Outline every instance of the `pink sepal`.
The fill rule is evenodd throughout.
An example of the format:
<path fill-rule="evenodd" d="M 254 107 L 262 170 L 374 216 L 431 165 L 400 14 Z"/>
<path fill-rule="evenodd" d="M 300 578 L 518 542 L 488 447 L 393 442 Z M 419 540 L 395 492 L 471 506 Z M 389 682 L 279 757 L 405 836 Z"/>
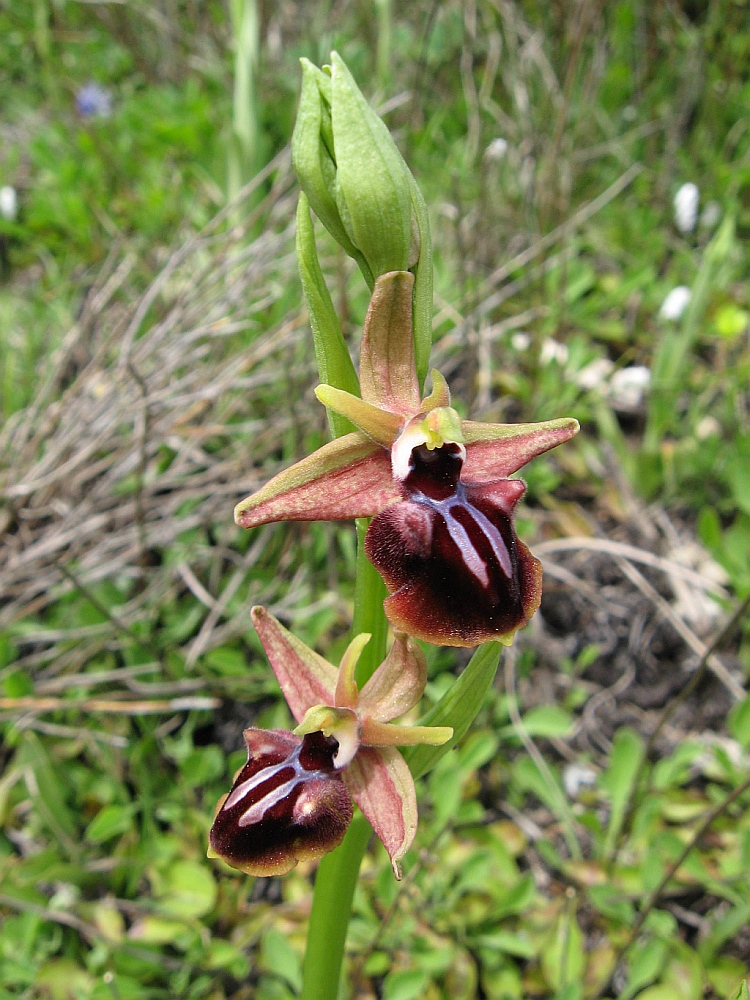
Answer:
<path fill-rule="evenodd" d="M 364 324 L 360 355 L 360 380 L 362 399 L 376 406 L 407 418 L 411 417 L 420 411 L 420 396 L 415 364 L 412 325 L 412 296 L 414 277 L 409 271 L 394 271 L 383 274 L 376 281 Z"/>
<path fill-rule="evenodd" d="M 288 520 L 339 520 L 371 516 L 401 496 L 393 479 L 389 453 L 362 434 L 355 432 L 328 443 L 306 458 L 274 477 L 260 490 L 239 503 L 235 509 L 235 522 L 242 527 L 249 528 L 275 521 Z"/>
<path fill-rule="evenodd" d="M 400 862 L 413 842 L 417 826 L 417 803 L 414 782 L 408 767 L 398 750 L 391 747 L 376 748 L 362 747 L 344 774 L 344 781 L 357 804 L 384 845 L 390 857 L 395 877 L 400 880 L 402 875 Z"/>
<path fill-rule="evenodd" d="M 580 424 L 573 418 L 562 418 L 555 420 L 537 423 L 519 424 L 489 424 L 465 420 L 462 424 L 467 455 L 461 478 L 467 482 L 486 482 L 509 476 L 535 457 L 567 441 L 577 433 Z"/>
<path fill-rule="evenodd" d="M 329 663 L 286 629 L 263 607 L 255 606 L 251 613 L 254 624 L 289 707 L 297 722 L 301 722 L 308 709 L 317 705 L 333 705 L 338 671 Z"/>

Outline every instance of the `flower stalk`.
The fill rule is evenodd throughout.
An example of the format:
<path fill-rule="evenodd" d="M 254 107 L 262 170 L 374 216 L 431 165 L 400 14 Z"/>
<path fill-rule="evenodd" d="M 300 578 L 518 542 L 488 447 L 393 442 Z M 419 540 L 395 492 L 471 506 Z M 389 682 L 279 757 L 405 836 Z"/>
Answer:
<path fill-rule="evenodd" d="M 511 478 L 526 462 L 574 436 L 579 425 L 571 418 L 521 425 L 483 424 L 460 419 L 444 377 L 433 370 L 429 394 L 424 387 L 431 343 L 432 259 L 426 204 L 386 127 L 367 103 L 340 57 L 332 52 L 331 65 L 319 69 L 303 59 L 303 85 L 291 151 L 302 191 L 297 212 L 297 254 L 321 383 L 315 392 L 327 411 L 332 440 L 237 505 L 234 519 L 245 529 L 280 520 L 356 520 L 357 552 L 353 637 L 337 668 L 302 642 L 261 606 L 251 610 L 255 627 L 297 725 L 293 731 L 245 729 L 248 759 L 217 806 L 208 853 L 251 875 L 283 875 L 300 862 L 319 858 L 303 972 L 302 1000 L 336 1000 L 353 897 L 362 858 L 373 830 L 387 849 L 396 879 L 418 828 L 415 778 L 425 773 L 468 731 L 494 679 L 501 644 L 509 645 L 540 604 L 541 566 L 514 532 L 514 510 L 526 490 L 523 480 Z M 361 338 L 359 373 L 355 370 L 319 263 L 312 212 L 357 264 L 372 294 Z M 420 701 L 427 681 L 427 660 L 418 640 L 443 645 L 479 647 L 461 676 L 417 726 L 402 721 Z"/>
<path fill-rule="evenodd" d="M 337 997 L 352 903 L 362 861 L 372 833 L 372 827 L 362 814 L 358 812 L 350 825 L 341 845 L 322 859 L 316 875 L 303 969 L 301 1000 L 333 1000 Z M 365 557 L 363 545 L 366 523 L 357 522 L 358 541 L 353 634 L 370 631 L 372 638 L 361 654 L 357 668 L 357 680 L 362 685 L 368 680 L 385 654 L 387 623 L 383 609 L 384 586 L 378 574 Z"/>

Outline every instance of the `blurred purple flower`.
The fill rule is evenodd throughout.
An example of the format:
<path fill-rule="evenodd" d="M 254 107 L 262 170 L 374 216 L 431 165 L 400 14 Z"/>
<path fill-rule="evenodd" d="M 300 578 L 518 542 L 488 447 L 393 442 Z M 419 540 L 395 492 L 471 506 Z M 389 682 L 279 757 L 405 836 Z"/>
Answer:
<path fill-rule="evenodd" d="M 75 99 L 77 112 L 82 118 L 87 119 L 97 117 L 108 118 L 111 114 L 112 96 L 110 91 L 95 82 L 89 82 L 79 89 Z"/>

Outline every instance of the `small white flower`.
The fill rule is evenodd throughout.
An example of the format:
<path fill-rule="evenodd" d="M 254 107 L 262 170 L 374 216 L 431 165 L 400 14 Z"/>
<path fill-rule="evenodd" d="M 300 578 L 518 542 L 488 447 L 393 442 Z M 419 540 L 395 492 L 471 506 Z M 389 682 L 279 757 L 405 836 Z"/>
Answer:
<path fill-rule="evenodd" d="M 597 358 L 589 363 L 576 374 L 576 382 L 580 388 L 587 390 L 591 390 L 603 387 L 606 380 L 611 373 L 614 367 L 613 362 L 607 358 Z"/>
<path fill-rule="evenodd" d="M 718 420 L 711 415 L 707 415 L 700 420 L 696 427 L 695 433 L 698 440 L 704 441 L 711 437 L 718 436 L 721 432 L 721 426 Z"/>
<path fill-rule="evenodd" d="M 615 372 L 612 377 L 610 383 L 609 395 L 613 408 L 617 410 L 631 411 L 636 409 L 642 404 L 644 393 L 650 383 L 651 375 L 649 368 L 642 366 L 633 366 L 621 369 Z"/>
<path fill-rule="evenodd" d="M 539 358 L 540 364 L 545 365 L 555 361 L 562 366 L 567 362 L 569 354 L 567 346 L 551 338 L 546 338 L 542 345 Z"/>
<path fill-rule="evenodd" d="M 12 186 L 6 185 L 0 188 L 0 216 L 7 221 L 14 221 L 17 216 L 18 207 L 17 194 L 16 190 Z"/>
<path fill-rule="evenodd" d="M 490 142 L 485 151 L 484 155 L 487 160 L 495 161 L 499 161 L 503 159 L 508 149 L 508 144 L 507 140 L 501 137 L 497 137 Z"/>
<path fill-rule="evenodd" d="M 721 606 L 714 597 L 701 588 L 696 588 L 686 581 L 675 577 L 671 583 L 675 596 L 673 607 L 676 613 L 687 622 L 699 636 L 703 636 L 714 630 L 716 619 L 721 615 Z M 668 554 L 670 559 L 697 572 L 720 587 L 728 584 L 729 578 L 724 568 L 714 561 L 706 550 L 695 541 L 689 541 L 671 548 Z"/>
<path fill-rule="evenodd" d="M 443 202 L 438 205 L 438 212 L 444 217 L 453 223 L 459 219 L 460 213 L 458 207 L 452 203 Z"/>
<path fill-rule="evenodd" d="M 696 184 L 689 182 L 680 187 L 674 197 L 674 214 L 676 227 L 681 233 L 686 234 L 693 231 L 697 223 L 700 192 Z"/>
<path fill-rule="evenodd" d="M 511 338 L 511 345 L 513 349 L 519 352 L 527 351 L 531 343 L 531 339 L 528 333 L 520 331 L 513 334 Z"/>
<path fill-rule="evenodd" d="M 597 776 L 595 771 L 590 767 L 583 764 L 574 763 L 566 766 L 563 772 L 563 784 L 567 797 L 572 800 L 577 800 L 583 788 L 590 788 L 595 785 Z"/>
<path fill-rule="evenodd" d="M 663 302 L 659 312 L 659 318 L 666 320 L 671 320 L 675 321 L 681 318 L 691 299 L 691 290 L 686 286 L 677 286 L 670 291 Z"/>
<path fill-rule="evenodd" d="M 70 909 L 78 900 L 80 896 L 80 890 L 76 885 L 64 882 L 57 882 L 55 886 L 56 890 L 50 899 L 48 904 L 50 909 L 60 911 L 64 911 Z"/>

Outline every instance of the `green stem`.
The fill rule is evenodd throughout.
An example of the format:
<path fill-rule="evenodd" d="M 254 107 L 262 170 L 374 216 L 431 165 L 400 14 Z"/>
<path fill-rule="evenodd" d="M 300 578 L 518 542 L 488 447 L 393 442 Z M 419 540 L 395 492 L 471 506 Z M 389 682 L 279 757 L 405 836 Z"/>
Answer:
<path fill-rule="evenodd" d="M 367 631 L 373 637 L 362 652 L 357 668 L 357 682 L 361 688 L 385 657 L 388 625 L 383 608 L 383 603 L 387 595 L 385 585 L 377 571 L 367 558 L 364 551 L 364 538 L 369 523 L 369 519 L 358 519 L 356 523 L 358 545 L 357 554 L 354 613 L 352 631 L 354 636 Z"/>
<path fill-rule="evenodd" d="M 360 866 L 372 829 L 363 815 L 359 812 L 353 820 L 340 846 L 321 860 L 316 878 L 303 971 L 303 982 L 301 996 L 304 1000 L 337 1000 L 341 968 L 352 903 Z"/>
<path fill-rule="evenodd" d="M 322 859 L 317 872 L 303 969 L 302 1000 L 337 1000 L 341 970 L 354 893 L 361 863 L 372 829 L 363 815 L 357 813 L 339 847 Z M 387 623 L 383 609 L 385 590 L 382 580 L 364 554 L 364 537 L 368 523 L 367 519 L 357 520 L 358 549 L 356 573 L 353 635 L 368 631 L 373 636 L 361 655 L 357 670 L 357 680 L 361 686 L 384 658 L 387 634 Z"/>

